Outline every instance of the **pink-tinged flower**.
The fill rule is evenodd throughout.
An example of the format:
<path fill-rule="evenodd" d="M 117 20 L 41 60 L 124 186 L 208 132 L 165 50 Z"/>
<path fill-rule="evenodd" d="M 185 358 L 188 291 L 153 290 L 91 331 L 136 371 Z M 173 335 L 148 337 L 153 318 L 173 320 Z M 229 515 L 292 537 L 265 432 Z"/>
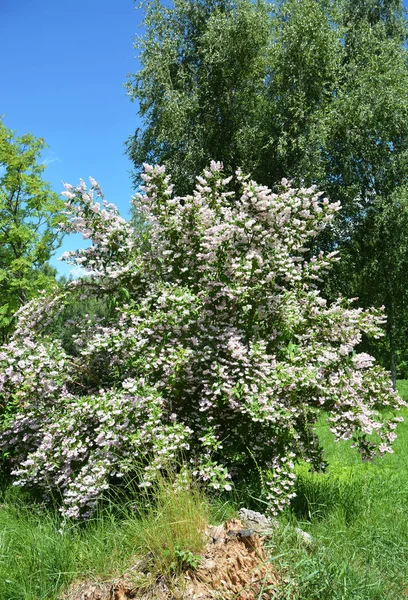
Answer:
<path fill-rule="evenodd" d="M 368 368 L 372 366 L 375 360 L 373 357 L 365 353 L 360 353 L 353 356 L 353 362 L 356 369 L 363 369 Z"/>

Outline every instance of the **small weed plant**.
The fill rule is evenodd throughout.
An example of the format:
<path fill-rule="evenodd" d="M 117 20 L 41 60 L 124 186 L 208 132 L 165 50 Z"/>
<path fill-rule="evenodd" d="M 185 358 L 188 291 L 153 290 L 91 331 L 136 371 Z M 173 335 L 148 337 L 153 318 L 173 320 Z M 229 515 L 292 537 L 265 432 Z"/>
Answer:
<path fill-rule="evenodd" d="M 175 548 L 175 555 L 177 559 L 179 564 L 183 570 L 195 570 L 198 566 L 201 560 L 201 556 L 190 551 L 178 548 Z"/>

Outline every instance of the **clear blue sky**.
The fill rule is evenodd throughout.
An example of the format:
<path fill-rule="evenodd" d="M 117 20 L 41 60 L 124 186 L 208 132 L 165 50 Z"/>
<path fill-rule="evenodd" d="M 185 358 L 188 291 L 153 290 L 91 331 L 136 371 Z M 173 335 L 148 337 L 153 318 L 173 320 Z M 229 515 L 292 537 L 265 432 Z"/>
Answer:
<path fill-rule="evenodd" d="M 4 115 L 5 125 L 21 134 L 30 132 L 45 139 L 49 147 L 43 155 L 47 166 L 44 177 L 59 194 L 62 190 L 61 179 L 75 185 L 81 177 L 86 180 L 91 176 L 98 180 L 108 200 L 117 204 L 123 216 L 127 216 L 130 198 L 133 192 L 130 175 L 131 164 L 124 154 L 124 142 L 140 123 L 137 118 L 137 106 L 130 101 L 123 86 L 127 73 L 137 71 L 138 65 L 132 39 L 140 30 L 141 12 L 131 0 L 0 0 L 0 53 L 2 57 L 0 84 L 0 115 Z M 56 252 L 57 257 L 66 249 L 81 245 L 82 239 L 78 236 L 75 240 L 65 239 L 63 247 Z M 53 263 L 61 273 L 68 273 L 70 268 L 54 258 Z"/>

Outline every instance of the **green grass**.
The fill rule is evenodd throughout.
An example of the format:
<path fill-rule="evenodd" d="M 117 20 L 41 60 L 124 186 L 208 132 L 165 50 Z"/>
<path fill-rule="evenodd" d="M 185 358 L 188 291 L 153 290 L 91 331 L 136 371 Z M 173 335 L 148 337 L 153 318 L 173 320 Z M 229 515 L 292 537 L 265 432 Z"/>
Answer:
<path fill-rule="evenodd" d="M 0 514 L 0 600 L 47 600 L 59 597 L 58 593 L 64 585 L 79 577 L 97 577 L 102 574 L 107 576 L 123 569 L 135 549 L 130 534 L 121 525 L 115 515 L 105 511 L 83 527 L 77 526 L 65 527 L 61 531 L 62 523 L 56 510 L 38 507 L 38 509 L 20 499 L 19 495 L 8 493 L 3 500 L 4 504 Z"/>
<path fill-rule="evenodd" d="M 327 475 L 310 474 L 305 467 L 299 467 L 297 486 L 298 496 L 293 503 L 292 510 L 285 515 L 288 524 L 300 527 L 312 535 L 314 542 L 310 549 L 301 544 L 290 528 L 281 532 L 271 545 L 275 560 L 287 573 L 287 581 L 277 597 L 282 599 L 329 600 L 400 600 L 408 596 L 408 411 L 404 411 L 406 421 L 399 425 L 393 453 L 372 463 L 363 463 L 357 453 L 351 449 L 349 444 L 335 443 L 323 419 L 317 427 L 330 466 Z M 403 381 L 397 386 L 401 395 L 408 400 L 408 381 Z"/>
<path fill-rule="evenodd" d="M 408 595 L 408 411 L 405 412 L 406 421 L 398 426 L 398 438 L 394 446 L 395 452 L 373 463 L 363 463 L 357 453 L 344 443 L 335 443 L 323 419 L 317 426 L 330 466 L 327 474 L 310 474 L 305 466 L 299 465 L 296 498 L 291 509 L 281 517 L 282 526 L 270 542 L 271 559 L 284 575 L 284 582 L 275 595 L 275 600 L 401 600 Z M 150 569 L 153 577 L 160 572 L 174 572 L 182 568 L 184 560 L 193 560 L 203 544 L 201 532 L 206 521 L 219 522 L 233 515 L 236 505 L 248 504 L 253 494 L 250 489 L 234 503 L 217 501 L 210 506 L 196 490 L 176 493 L 162 482 L 153 505 L 149 497 L 114 501 L 84 525 L 63 525 L 58 511 L 30 502 L 17 490 L 8 487 L 0 496 L 0 600 L 56 600 L 67 585 L 74 580 L 109 580 L 124 572 L 138 556 L 149 554 L 151 558 Z M 313 544 L 307 547 L 295 533 L 294 526 L 309 532 L 313 538 Z M 400 394 L 408 400 L 408 380 L 399 383 Z"/>

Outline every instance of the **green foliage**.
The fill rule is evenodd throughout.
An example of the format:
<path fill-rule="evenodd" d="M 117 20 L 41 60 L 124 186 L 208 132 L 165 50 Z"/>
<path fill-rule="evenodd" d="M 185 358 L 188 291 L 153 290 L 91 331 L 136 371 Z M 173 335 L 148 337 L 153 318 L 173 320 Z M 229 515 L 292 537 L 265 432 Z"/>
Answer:
<path fill-rule="evenodd" d="M 81 328 L 89 328 L 97 324 L 104 323 L 105 325 L 110 322 L 115 313 L 116 298 L 84 298 L 80 299 L 77 295 L 65 300 L 64 307 L 53 322 L 47 329 L 47 333 L 55 339 L 59 339 L 64 350 L 71 356 L 78 356 L 78 348 L 75 344 L 75 337 Z"/>
<path fill-rule="evenodd" d="M 59 246 L 60 238 L 57 228 L 61 215 L 63 203 L 42 178 L 45 167 L 40 161 L 41 153 L 45 146 L 44 141 L 29 134 L 18 137 L 0 121 L 0 338 L 4 341 L 13 325 L 13 316 L 17 309 L 31 298 L 42 291 L 50 288 L 55 282 L 55 270 L 49 266 L 48 261 L 52 253 Z"/>
<path fill-rule="evenodd" d="M 407 275 L 408 269 L 408 191 L 406 187 L 400 187 L 388 198 L 378 197 L 367 210 L 365 219 L 355 236 L 343 249 L 346 259 L 343 264 L 343 273 L 339 264 L 336 268 L 338 277 L 340 271 L 340 282 L 335 280 L 330 283 L 334 294 L 334 287 L 340 283 L 344 291 L 351 295 L 359 294 L 359 304 L 365 306 L 374 305 L 378 306 L 385 305 L 387 316 L 387 336 L 383 343 L 375 348 L 365 340 L 365 348 L 383 362 L 386 367 L 391 370 L 395 382 L 397 370 L 402 371 L 407 357 L 407 336 L 408 326 L 406 309 L 408 297 Z"/>
<path fill-rule="evenodd" d="M 261 1 L 253 3 L 248 0 L 211 0 L 203 2 L 176 0 L 172 9 L 156 1 L 144 3 L 146 34 L 136 42 L 142 64 L 141 71 L 129 79 L 127 87 L 131 99 L 138 102 L 140 115 L 145 119 L 146 127 L 137 131 L 128 141 L 128 152 L 135 165 L 137 182 L 144 161 L 166 163 L 179 193 L 186 193 L 192 190 L 196 176 L 212 159 L 223 160 L 227 173 L 234 173 L 239 166 L 251 171 L 254 162 L 258 161 L 260 138 L 267 142 L 262 127 L 266 105 L 264 80 L 268 62 L 270 27 L 266 2 Z"/>
<path fill-rule="evenodd" d="M 227 174 L 232 174 L 238 165 L 269 186 L 286 176 L 317 184 L 330 193 L 332 199 L 341 199 L 348 209 L 343 222 L 361 211 L 359 201 L 368 202 L 373 194 L 388 192 L 404 180 L 407 170 L 408 97 L 407 93 L 408 71 L 403 41 L 406 36 L 406 24 L 399 1 L 360 0 L 356 2 L 343 1 L 287 0 L 274 4 L 264 1 L 176 0 L 169 6 L 156 1 L 142 3 L 145 11 L 145 33 L 136 42 L 142 69 L 128 80 L 127 87 L 131 99 L 138 102 L 144 125 L 128 142 L 128 151 L 136 170 L 136 183 L 144 161 L 168 164 L 178 193 L 191 192 L 196 175 L 212 159 L 222 159 Z"/>

